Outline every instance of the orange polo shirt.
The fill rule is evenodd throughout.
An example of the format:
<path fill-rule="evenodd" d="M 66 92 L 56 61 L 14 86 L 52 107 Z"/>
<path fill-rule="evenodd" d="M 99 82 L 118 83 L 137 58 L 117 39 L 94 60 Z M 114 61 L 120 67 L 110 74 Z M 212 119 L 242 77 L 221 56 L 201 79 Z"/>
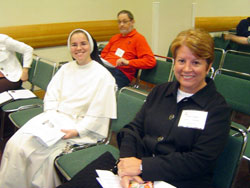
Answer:
<path fill-rule="evenodd" d="M 145 37 L 137 32 L 135 28 L 132 31 L 125 36 L 121 34 L 114 35 L 110 40 L 109 42 L 102 51 L 101 56 L 102 58 L 106 60 L 113 65 L 116 66 L 116 62 L 120 57 L 116 55 L 115 54 L 118 48 L 122 49 L 125 52 L 122 57 L 127 60 L 129 60 L 129 65 L 127 66 L 123 66 L 115 67 L 120 70 L 127 76 L 130 81 L 135 77 L 136 70 L 139 69 L 149 69 L 153 68 L 156 64 L 156 61 L 152 51 L 145 38 Z"/>

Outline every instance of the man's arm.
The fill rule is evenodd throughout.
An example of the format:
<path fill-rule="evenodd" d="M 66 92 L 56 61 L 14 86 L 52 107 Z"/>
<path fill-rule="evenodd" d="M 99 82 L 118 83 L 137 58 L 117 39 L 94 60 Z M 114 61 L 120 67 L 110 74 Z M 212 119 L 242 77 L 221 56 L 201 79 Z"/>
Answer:
<path fill-rule="evenodd" d="M 156 60 L 152 51 L 146 40 L 146 39 L 142 36 L 137 40 L 135 48 L 137 57 L 137 59 L 135 59 L 129 60 L 129 65 L 134 67 L 138 69 L 149 69 L 153 68 L 156 64 Z"/>
<path fill-rule="evenodd" d="M 245 45 L 249 45 L 250 43 L 250 37 L 236 36 L 238 35 L 228 34 L 224 34 L 224 39 L 227 40 L 232 40 L 234 42 Z"/>
<path fill-rule="evenodd" d="M 106 44 L 101 53 L 101 57 L 105 59 L 105 57 L 109 52 L 111 45 L 110 40 L 108 44 Z"/>

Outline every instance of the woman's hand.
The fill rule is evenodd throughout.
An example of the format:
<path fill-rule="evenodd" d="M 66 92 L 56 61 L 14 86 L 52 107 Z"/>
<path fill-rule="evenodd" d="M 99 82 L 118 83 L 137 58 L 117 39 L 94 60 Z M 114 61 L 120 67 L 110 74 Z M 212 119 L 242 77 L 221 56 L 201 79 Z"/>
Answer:
<path fill-rule="evenodd" d="M 21 79 L 23 82 L 28 80 L 28 70 L 30 69 L 26 68 L 23 68 L 22 72 Z"/>
<path fill-rule="evenodd" d="M 142 160 L 139 159 L 134 157 L 129 157 L 127 158 L 120 158 L 120 162 L 118 164 L 118 174 L 120 177 L 127 176 L 137 176 L 141 174 L 142 173 L 140 167 L 142 163 Z"/>
<path fill-rule="evenodd" d="M 121 186 L 124 188 L 128 188 L 130 183 L 132 182 L 130 181 L 134 181 L 140 184 L 142 184 L 145 182 L 140 178 L 142 177 L 136 176 L 123 176 L 120 181 Z"/>
<path fill-rule="evenodd" d="M 67 139 L 79 136 L 78 132 L 76 131 L 78 130 L 72 129 L 61 129 L 61 131 L 65 133 L 65 134 L 62 139 Z"/>

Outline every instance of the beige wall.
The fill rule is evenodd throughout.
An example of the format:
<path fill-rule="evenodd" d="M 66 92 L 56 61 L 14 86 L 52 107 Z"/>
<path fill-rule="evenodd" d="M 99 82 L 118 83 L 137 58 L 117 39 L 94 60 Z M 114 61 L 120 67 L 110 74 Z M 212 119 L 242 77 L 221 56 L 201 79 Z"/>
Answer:
<path fill-rule="evenodd" d="M 192 2 L 196 3 L 195 10 L 196 16 L 240 16 L 249 15 L 250 11 L 250 0 L 244 0 L 233 1 L 227 0 L 211 0 L 207 1 L 201 0 L 70 0 L 21 0 L 2 0 L 0 8 L 0 27 L 4 26 L 19 25 L 34 24 L 77 21 L 100 20 L 116 19 L 117 12 L 122 9 L 128 9 L 132 11 L 135 17 L 137 30 L 145 36 L 151 46 L 153 42 L 158 45 L 157 48 L 153 49 L 155 53 L 162 55 L 166 55 L 171 42 L 180 31 L 191 27 L 192 19 Z M 42 49 L 36 50 L 39 55 L 47 57 L 57 61 L 61 61 L 70 59 L 67 49 L 68 48 L 63 47 Z M 152 12 L 152 2 L 159 2 L 159 20 L 158 36 L 152 36 Z M 154 41 L 158 38 L 156 43 Z"/>
<path fill-rule="evenodd" d="M 180 31 L 191 27 L 192 0 L 159 0 L 160 4 L 160 15 L 159 22 L 160 26 L 159 31 L 159 45 L 157 53 L 156 51 L 155 53 L 162 55 L 166 55 L 168 51 L 169 45 L 175 37 Z"/>
<path fill-rule="evenodd" d="M 203 17 L 224 16 L 250 16 L 250 1 L 248 0 L 203 0 L 195 0 L 193 1 L 197 3 L 196 13 L 197 11 L 197 16 Z"/>
<path fill-rule="evenodd" d="M 127 3 L 129 5 L 131 1 L 129 0 L 124 1 L 122 0 L 2 0 L 0 10 L 0 26 L 16 25 L 35 24 L 45 23 L 64 22 L 94 20 L 99 20 L 114 19 L 117 12 L 123 7 L 127 7 Z"/>

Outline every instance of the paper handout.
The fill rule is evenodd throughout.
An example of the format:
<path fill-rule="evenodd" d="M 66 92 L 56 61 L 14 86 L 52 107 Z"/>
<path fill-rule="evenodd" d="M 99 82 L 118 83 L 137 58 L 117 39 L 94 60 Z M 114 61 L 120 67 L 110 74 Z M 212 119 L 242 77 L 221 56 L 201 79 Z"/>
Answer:
<path fill-rule="evenodd" d="M 31 125 L 28 130 L 27 128 L 24 132 L 24 133 L 33 135 L 40 143 L 47 147 L 48 147 L 54 144 L 62 138 L 65 134 L 64 132 L 63 132 L 59 129 L 54 127 L 49 121 L 45 121 L 40 124 L 38 124 L 32 127 Z"/>
<path fill-rule="evenodd" d="M 31 91 L 27 89 L 22 89 L 18 90 L 11 90 L 0 93 L 0 104 L 2 104 L 11 100 L 23 99 L 32 98 L 36 97 L 36 95 Z"/>
<path fill-rule="evenodd" d="M 27 89 L 21 89 L 19 90 L 9 90 L 8 92 L 12 97 L 14 100 L 19 99 L 33 98 L 37 96 L 31 91 Z"/>
<path fill-rule="evenodd" d="M 0 93 L 0 104 L 2 104 L 11 100 L 12 100 L 11 94 L 10 96 L 9 94 L 6 90 L 5 92 Z"/>
<path fill-rule="evenodd" d="M 115 66 L 111 64 L 111 63 L 106 60 L 102 58 L 101 59 L 105 66 L 109 67 L 110 68 L 115 68 Z"/>
<path fill-rule="evenodd" d="M 120 178 L 119 176 L 114 174 L 110 171 L 106 170 L 96 170 L 97 173 L 99 177 L 96 178 L 97 180 L 103 188 L 122 188 L 120 184 Z M 152 184 L 154 184 L 154 188 L 175 188 L 174 186 L 170 184 L 163 181 L 156 181 Z M 140 185 L 139 186 L 140 188 Z"/>

